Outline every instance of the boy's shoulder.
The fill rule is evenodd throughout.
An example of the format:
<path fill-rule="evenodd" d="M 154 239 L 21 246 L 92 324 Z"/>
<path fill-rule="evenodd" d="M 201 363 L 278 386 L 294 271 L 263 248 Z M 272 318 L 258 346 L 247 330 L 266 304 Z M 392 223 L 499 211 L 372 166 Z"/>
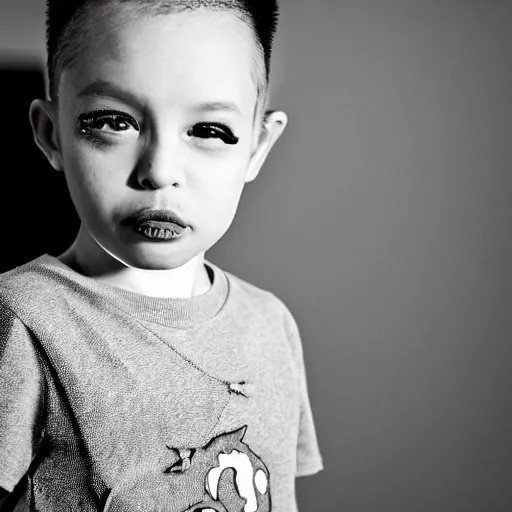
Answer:
<path fill-rule="evenodd" d="M 226 270 L 222 270 L 228 280 L 229 286 L 229 293 L 233 302 L 236 302 L 238 308 L 242 310 L 246 309 L 252 312 L 259 311 L 268 319 L 278 317 L 292 334 L 297 328 L 295 320 L 290 310 L 284 301 L 272 292 L 255 285 Z"/>
<path fill-rule="evenodd" d="M 37 284 L 42 280 L 44 281 L 44 274 L 41 273 L 42 262 L 44 261 L 44 256 L 39 257 L 13 268 L 0 274 L 0 294 L 2 290 L 13 288 L 18 288 L 21 286 L 27 286 L 31 287 Z"/>
<path fill-rule="evenodd" d="M 271 305 L 280 309 L 287 309 L 283 301 L 270 291 L 260 287 L 230 272 L 223 269 L 222 271 L 228 280 L 231 293 L 236 294 L 254 303 L 259 303 L 263 305 Z"/>
<path fill-rule="evenodd" d="M 44 256 L 42 256 L 0 274 L 0 304 L 7 305 L 21 301 L 28 302 L 37 297 L 40 301 L 44 296 L 54 295 L 55 291 L 51 285 L 52 280 L 50 275 L 44 272 Z"/>

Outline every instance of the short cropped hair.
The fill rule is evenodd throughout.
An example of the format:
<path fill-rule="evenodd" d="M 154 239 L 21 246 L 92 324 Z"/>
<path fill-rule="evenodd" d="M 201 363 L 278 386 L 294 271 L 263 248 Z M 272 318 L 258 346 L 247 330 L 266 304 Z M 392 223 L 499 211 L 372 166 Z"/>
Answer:
<path fill-rule="evenodd" d="M 278 9 L 277 0 L 47 0 L 46 21 L 47 64 L 49 98 L 57 98 L 61 72 L 73 63 L 89 28 L 86 22 L 88 14 L 92 9 L 103 7 L 117 9 L 126 6 L 144 14 L 163 15 L 173 12 L 198 9 L 223 10 L 232 12 L 249 25 L 253 32 L 257 50 L 256 60 L 259 62 L 257 75 L 258 95 L 265 94 L 268 86 L 272 48 L 278 20 Z"/>

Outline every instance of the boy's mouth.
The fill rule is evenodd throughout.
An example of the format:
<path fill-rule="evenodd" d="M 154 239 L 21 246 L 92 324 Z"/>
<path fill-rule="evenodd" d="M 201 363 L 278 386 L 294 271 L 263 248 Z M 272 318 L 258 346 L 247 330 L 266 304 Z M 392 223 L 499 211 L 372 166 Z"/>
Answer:
<path fill-rule="evenodd" d="M 156 210 L 144 209 L 137 212 L 133 215 L 127 218 L 123 223 L 132 227 L 138 233 L 149 239 L 157 241 L 167 241 L 176 239 L 183 235 L 187 228 L 186 224 L 180 217 L 170 210 Z"/>

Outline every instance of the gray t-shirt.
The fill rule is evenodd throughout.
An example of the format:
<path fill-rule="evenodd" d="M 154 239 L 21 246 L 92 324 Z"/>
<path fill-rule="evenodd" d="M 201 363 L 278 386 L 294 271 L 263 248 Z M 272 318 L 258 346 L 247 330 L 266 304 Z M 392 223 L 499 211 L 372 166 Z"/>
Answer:
<path fill-rule="evenodd" d="M 0 486 L 10 491 L 28 473 L 25 510 L 42 512 L 81 511 L 140 512 L 235 512 L 296 512 L 295 477 L 318 472 L 322 467 L 308 395 L 301 343 L 297 326 L 290 312 L 278 298 L 206 262 L 214 283 L 206 294 L 187 299 L 154 298 L 126 291 L 78 274 L 48 254 L 0 276 Z"/>

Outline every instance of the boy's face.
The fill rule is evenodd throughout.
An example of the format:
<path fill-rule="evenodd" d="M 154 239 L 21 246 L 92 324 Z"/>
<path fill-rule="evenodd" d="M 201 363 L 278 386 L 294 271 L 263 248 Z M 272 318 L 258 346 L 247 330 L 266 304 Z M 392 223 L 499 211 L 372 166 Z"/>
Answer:
<path fill-rule="evenodd" d="M 286 115 L 276 112 L 261 133 L 255 119 L 257 92 L 255 80 L 255 48 L 250 28 L 231 13 L 200 10 L 155 17 L 117 13 L 114 20 L 95 15 L 96 30 L 90 35 L 86 50 L 80 53 L 76 63 L 62 72 L 58 103 L 48 107 L 54 122 L 54 145 L 39 141 L 55 168 L 64 169 L 70 193 L 83 225 L 94 241 L 129 266 L 150 269 L 168 269 L 180 266 L 217 243 L 231 224 L 245 183 L 256 176 L 266 156 L 284 128 Z M 185 229 L 176 226 L 167 215 L 171 211 L 184 221 Z"/>

